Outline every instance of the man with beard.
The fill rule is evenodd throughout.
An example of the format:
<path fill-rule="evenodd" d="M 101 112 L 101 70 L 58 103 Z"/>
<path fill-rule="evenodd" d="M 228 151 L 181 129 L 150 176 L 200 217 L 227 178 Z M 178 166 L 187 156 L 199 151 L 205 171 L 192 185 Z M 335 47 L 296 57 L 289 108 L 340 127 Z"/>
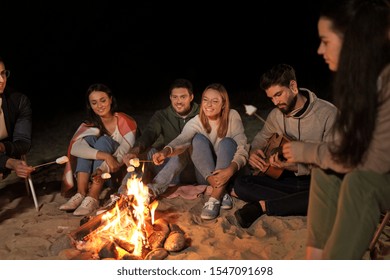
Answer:
<path fill-rule="evenodd" d="M 260 85 L 277 108 L 273 109 L 269 114 L 264 125 L 254 138 L 251 147 L 248 165 L 251 169 L 251 174 L 238 177 L 234 184 L 232 195 L 248 203 L 234 213 L 239 224 L 244 228 L 248 228 L 258 218 L 264 214 L 276 216 L 307 215 L 311 165 L 296 163 L 292 164 L 285 162 L 280 148 L 284 141 L 295 140 L 314 142 L 330 141 L 331 137 L 330 132 L 335 120 L 337 111 L 336 107 L 330 103 L 317 97 L 314 93 L 307 89 L 298 87 L 295 71 L 290 65 L 278 64 L 263 74 L 261 78 Z"/>
<path fill-rule="evenodd" d="M 173 81 L 169 89 L 169 96 L 171 103 L 168 107 L 159 110 L 155 112 L 140 136 L 136 141 L 133 147 L 123 158 L 124 164 L 129 165 L 131 159 L 140 157 L 150 161 L 152 160 L 153 154 L 159 151 L 180 134 L 187 122 L 199 113 L 199 107 L 198 103 L 194 102 L 194 93 L 192 83 L 187 79 L 180 78 Z M 190 157 L 190 153 L 188 152 L 165 160 L 163 164 L 156 166 L 152 162 L 147 164 L 145 170 L 142 181 L 147 184 L 152 197 L 154 198 L 165 192 L 170 184 L 176 185 L 179 184 L 192 184 L 196 183 L 195 169 Z M 128 178 L 133 175 L 129 173 L 124 179 L 120 188 L 119 192 L 126 192 Z"/>

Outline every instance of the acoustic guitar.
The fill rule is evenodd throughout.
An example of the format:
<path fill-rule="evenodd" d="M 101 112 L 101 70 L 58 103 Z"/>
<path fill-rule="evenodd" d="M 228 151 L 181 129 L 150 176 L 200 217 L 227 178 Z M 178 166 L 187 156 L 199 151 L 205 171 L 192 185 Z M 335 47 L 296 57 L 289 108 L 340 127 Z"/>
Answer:
<path fill-rule="evenodd" d="M 279 152 L 278 156 L 280 160 L 286 160 L 283 156 L 282 151 L 282 147 L 283 145 L 291 140 L 290 138 L 284 135 L 280 135 L 276 133 L 274 133 L 270 139 L 268 141 L 266 146 L 264 150 L 264 153 L 266 157 L 266 161 L 268 161 L 270 157 L 271 156 Z M 267 175 L 275 179 L 279 178 L 282 173 L 285 170 L 282 168 L 274 167 L 270 165 L 269 165 L 266 170 L 262 172 L 258 169 L 253 170 L 253 175 Z"/>

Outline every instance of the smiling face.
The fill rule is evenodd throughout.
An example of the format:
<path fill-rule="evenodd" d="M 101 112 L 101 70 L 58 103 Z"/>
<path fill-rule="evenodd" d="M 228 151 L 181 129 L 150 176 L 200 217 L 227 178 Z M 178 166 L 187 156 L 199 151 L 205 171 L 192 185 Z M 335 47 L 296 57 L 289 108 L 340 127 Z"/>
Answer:
<path fill-rule="evenodd" d="M 92 109 L 98 116 L 103 117 L 111 114 L 111 108 L 112 98 L 109 97 L 107 93 L 100 91 L 92 91 L 89 96 L 89 99 L 90 105 Z"/>
<path fill-rule="evenodd" d="M 342 35 L 334 31 L 332 27 L 332 21 L 324 17 L 321 17 L 318 22 L 318 33 L 321 40 L 317 53 L 320 55 L 322 55 L 330 70 L 333 71 L 337 71 L 340 51 L 342 46 L 343 40 Z"/>
<path fill-rule="evenodd" d="M 222 109 L 224 104 L 220 93 L 217 91 L 213 89 L 208 89 L 203 93 L 202 100 L 201 108 L 203 111 L 206 117 L 211 120 L 217 120 L 220 118 Z"/>
<path fill-rule="evenodd" d="M 188 115 L 191 109 L 191 103 L 194 97 L 192 93 L 191 95 L 187 88 L 174 88 L 171 93 L 170 96 L 171 103 L 173 108 L 179 115 L 184 116 Z"/>

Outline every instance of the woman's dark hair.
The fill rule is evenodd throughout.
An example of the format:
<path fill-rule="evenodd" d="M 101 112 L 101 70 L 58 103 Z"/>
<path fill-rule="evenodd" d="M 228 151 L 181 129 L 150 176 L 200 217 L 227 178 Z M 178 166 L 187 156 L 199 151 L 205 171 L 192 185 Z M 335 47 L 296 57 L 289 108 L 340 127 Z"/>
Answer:
<path fill-rule="evenodd" d="M 340 141 L 331 151 L 335 160 L 348 166 L 353 167 L 364 161 L 364 157 L 373 136 L 379 103 L 378 98 L 378 78 L 381 72 L 390 62 L 390 45 L 389 32 L 390 6 L 388 0 L 337 0 L 328 5 L 324 6 L 321 15 L 332 22 L 333 31 L 342 35 L 343 42 L 333 86 L 333 100 L 339 111 L 335 126 L 335 131 Z"/>
<path fill-rule="evenodd" d="M 112 92 L 110 88 L 103 84 L 97 83 L 89 86 L 85 95 L 86 99 L 87 118 L 86 123 L 95 127 L 99 128 L 100 132 L 101 135 L 105 134 L 109 134 L 102 122 L 100 116 L 97 115 L 93 110 L 90 103 L 89 98 L 90 94 L 95 91 L 99 91 L 104 92 L 108 95 L 108 97 L 112 99 L 111 108 L 111 112 L 113 115 L 116 111 L 117 113 L 118 107 L 117 102 L 115 96 L 112 95 Z"/>

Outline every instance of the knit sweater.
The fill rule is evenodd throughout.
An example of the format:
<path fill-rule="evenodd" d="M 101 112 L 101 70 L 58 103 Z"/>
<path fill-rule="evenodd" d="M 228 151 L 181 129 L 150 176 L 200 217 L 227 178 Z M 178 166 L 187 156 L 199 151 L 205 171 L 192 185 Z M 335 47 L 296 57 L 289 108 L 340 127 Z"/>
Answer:
<path fill-rule="evenodd" d="M 373 137 L 366 153 L 364 162 L 357 167 L 358 170 L 372 171 L 383 174 L 390 172 L 390 159 L 389 155 L 390 145 L 390 65 L 388 65 L 382 72 L 378 79 L 379 105 L 377 115 L 376 126 L 373 133 Z M 337 172 L 344 173 L 348 172 L 349 169 L 333 161 L 329 149 L 329 143 L 310 143 L 292 142 L 292 150 L 294 159 L 298 162 L 303 162 L 315 164 L 324 169 L 331 169 Z"/>
<path fill-rule="evenodd" d="M 274 133 L 287 136 L 295 140 L 300 140 L 306 142 L 317 142 L 329 141 L 332 139 L 331 130 L 336 118 L 337 108 L 329 102 L 319 98 L 314 93 L 309 90 L 304 88 L 300 88 L 300 94 L 304 95 L 308 100 L 306 107 L 293 115 L 288 116 L 281 112 L 278 108 L 274 108 L 269 114 L 263 127 L 256 135 L 253 140 L 251 146 L 251 150 L 263 149 L 266 147 L 267 143 Z M 311 174 L 310 173 L 311 166 L 306 164 L 298 164 L 298 171 L 294 174 L 298 176 Z"/>

